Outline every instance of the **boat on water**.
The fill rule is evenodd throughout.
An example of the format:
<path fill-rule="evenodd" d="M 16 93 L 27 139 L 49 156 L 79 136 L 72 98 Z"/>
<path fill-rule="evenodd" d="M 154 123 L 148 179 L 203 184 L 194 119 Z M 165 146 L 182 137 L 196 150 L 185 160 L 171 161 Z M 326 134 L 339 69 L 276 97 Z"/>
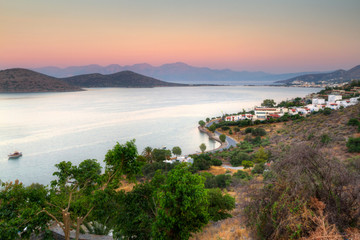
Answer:
<path fill-rule="evenodd" d="M 8 155 L 9 159 L 14 159 L 18 158 L 22 156 L 22 152 L 20 152 L 16 151 Z"/>

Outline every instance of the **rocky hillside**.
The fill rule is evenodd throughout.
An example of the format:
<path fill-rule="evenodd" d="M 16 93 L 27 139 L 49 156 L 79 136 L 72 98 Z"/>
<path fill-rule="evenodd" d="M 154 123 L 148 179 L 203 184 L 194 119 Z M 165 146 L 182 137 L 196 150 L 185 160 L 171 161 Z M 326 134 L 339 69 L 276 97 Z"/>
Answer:
<path fill-rule="evenodd" d="M 90 88 L 95 87 L 123 87 L 140 88 L 163 87 L 183 86 L 187 86 L 187 84 L 183 84 L 171 83 L 162 81 L 149 77 L 129 71 L 124 71 L 116 73 L 107 75 L 97 74 L 99 73 L 80 75 L 61 79 L 65 82 L 77 86 Z"/>
<path fill-rule="evenodd" d="M 74 91 L 78 91 L 83 90 L 79 87 L 73 86 L 56 78 L 52 77 L 26 69 L 16 68 L 14 69 L 9 69 L 0 71 L 0 92 L 59 92 Z"/>
<path fill-rule="evenodd" d="M 336 111 L 332 111 L 330 115 L 325 115 L 320 113 L 307 117 L 303 120 L 299 120 L 288 122 L 277 133 L 273 133 L 270 140 L 272 144 L 271 151 L 281 153 L 287 148 L 296 144 L 303 143 L 315 146 L 316 148 L 330 156 L 338 159 L 342 161 L 359 154 L 353 153 L 349 153 L 347 150 L 346 143 L 349 137 L 360 137 L 357 126 L 350 126 L 347 124 L 350 119 L 360 119 L 360 104 L 358 104 L 353 106 L 342 109 Z"/>
<path fill-rule="evenodd" d="M 360 65 L 357 66 L 347 71 L 345 70 L 339 70 L 332 72 L 328 73 L 310 74 L 300 76 L 288 79 L 288 80 L 277 81 L 276 83 L 282 83 L 287 85 L 291 85 L 295 83 L 296 82 L 311 82 L 318 83 L 322 82 L 329 83 L 337 83 L 348 82 L 354 79 L 360 79 Z"/>

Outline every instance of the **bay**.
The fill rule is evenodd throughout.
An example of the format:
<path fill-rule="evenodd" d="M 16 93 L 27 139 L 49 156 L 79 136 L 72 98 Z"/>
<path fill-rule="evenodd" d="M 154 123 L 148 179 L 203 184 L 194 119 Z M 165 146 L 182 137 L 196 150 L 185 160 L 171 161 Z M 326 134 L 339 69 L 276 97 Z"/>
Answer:
<path fill-rule="evenodd" d="M 218 87 L 189 87 L 138 89 L 134 88 L 113 88 L 91 89 L 80 92 L 52 93 L 22 93 L 0 94 L 0 180 L 5 181 L 12 181 L 18 179 L 27 185 L 36 182 L 47 184 L 53 179 L 52 173 L 57 169 L 53 165 L 62 161 L 70 161 L 77 164 L 86 159 L 98 159 L 101 164 L 107 151 L 113 147 L 117 142 L 122 143 L 135 138 L 139 153 L 147 146 L 158 148 L 164 146 L 170 149 L 175 146 L 180 146 L 184 154 L 189 154 L 197 152 L 201 143 L 205 143 L 208 149 L 218 148 L 218 144 L 197 130 L 198 121 L 207 117 L 220 116 L 226 113 L 235 113 L 259 105 L 264 99 L 269 98 L 278 101 L 296 97 L 302 97 L 312 92 L 316 92 L 321 89 L 309 88 L 297 88 L 254 86 L 220 86 Z M 8 160 L 7 155 L 15 150 L 23 151 L 23 157 L 13 160 Z"/>

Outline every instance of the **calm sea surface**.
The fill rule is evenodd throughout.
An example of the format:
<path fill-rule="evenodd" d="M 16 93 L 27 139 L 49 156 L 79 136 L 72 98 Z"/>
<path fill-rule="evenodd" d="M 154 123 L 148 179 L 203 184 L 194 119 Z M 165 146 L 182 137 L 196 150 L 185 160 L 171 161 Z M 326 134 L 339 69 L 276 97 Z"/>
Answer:
<path fill-rule="evenodd" d="M 113 147 L 116 142 L 122 143 L 135 138 L 139 153 L 147 146 L 158 147 L 166 146 L 169 150 L 176 146 L 180 146 L 186 155 L 198 151 L 200 143 L 205 143 L 208 150 L 219 146 L 216 142 L 210 141 L 206 135 L 200 133 L 197 128 L 198 121 L 207 117 L 219 116 L 223 113 L 234 113 L 260 104 L 263 99 L 270 98 L 278 101 L 319 91 L 319 89 L 300 88 L 266 87 L 225 86 L 223 87 L 193 87 L 171 88 L 135 89 L 118 88 L 92 89 L 81 92 L 59 93 L 32 93 L 0 94 L 0 180 L 6 181 L 18 179 L 27 185 L 35 181 L 46 185 L 53 179 L 52 174 L 55 169 L 54 165 L 62 161 L 70 161 L 76 164 L 86 159 L 98 159 L 101 163 L 107 151 Z M 7 155 L 15 150 L 23 151 L 23 157 L 15 160 L 8 160 Z"/>

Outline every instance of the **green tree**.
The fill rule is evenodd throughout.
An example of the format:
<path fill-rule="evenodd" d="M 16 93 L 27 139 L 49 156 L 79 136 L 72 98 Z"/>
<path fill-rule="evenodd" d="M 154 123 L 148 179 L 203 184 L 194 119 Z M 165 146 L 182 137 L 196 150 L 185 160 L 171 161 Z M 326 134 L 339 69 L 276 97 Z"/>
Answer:
<path fill-rule="evenodd" d="M 216 127 L 215 124 L 212 124 L 208 129 L 212 132 L 214 133 L 216 131 Z"/>
<path fill-rule="evenodd" d="M 204 127 L 206 123 L 202 120 L 201 120 L 198 122 L 201 127 Z"/>
<path fill-rule="evenodd" d="M 261 104 L 261 106 L 266 107 L 271 107 L 271 108 L 275 106 L 276 104 L 274 100 L 272 99 L 265 99 Z"/>
<path fill-rule="evenodd" d="M 225 134 L 221 134 L 219 137 L 220 140 L 223 144 L 226 140 L 226 135 Z"/>
<path fill-rule="evenodd" d="M 145 147 L 142 153 L 143 156 L 147 159 L 149 163 L 152 163 L 153 159 L 152 152 L 153 151 L 152 147 L 148 146 L 146 147 Z"/>
<path fill-rule="evenodd" d="M 210 118 L 206 118 L 206 122 L 209 122 L 210 120 Z"/>
<path fill-rule="evenodd" d="M 257 128 L 253 129 L 251 133 L 252 133 L 253 136 L 265 136 L 266 134 L 266 132 L 264 128 L 258 127 L 260 128 Z"/>
<path fill-rule="evenodd" d="M 245 169 L 252 167 L 253 167 L 253 162 L 251 161 L 245 161 L 247 160 L 241 162 L 243 163 L 241 164 L 244 168 Z"/>
<path fill-rule="evenodd" d="M 258 149 L 258 150 L 253 156 L 254 158 L 253 159 L 254 163 L 262 163 L 267 161 L 269 157 L 267 152 L 266 152 L 262 146 Z"/>
<path fill-rule="evenodd" d="M 166 149 L 159 149 L 155 148 L 154 150 L 153 148 L 152 156 L 153 154 L 153 159 L 158 162 L 161 162 L 165 160 L 170 158 L 171 156 L 171 151 Z"/>
<path fill-rule="evenodd" d="M 8 183 L 1 183 L 0 200 L 0 233 L 1 239 L 28 239 L 32 233 L 36 234 L 47 229 L 47 223 L 51 220 L 48 216 L 41 214 L 37 214 L 46 206 L 48 190 L 43 186 L 39 184 L 33 184 L 27 187 L 23 186 L 17 179 L 14 184 L 12 182 Z"/>
<path fill-rule="evenodd" d="M 233 197 L 228 194 L 223 194 L 219 188 L 215 188 L 217 189 L 209 189 L 208 192 L 208 197 L 209 207 L 208 211 L 210 216 L 210 220 L 217 221 L 231 217 L 230 211 L 235 208 L 235 201 L 234 197 Z"/>
<path fill-rule="evenodd" d="M 202 153 L 204 153 L 206 149 L 206 147 L 205 143 L 202 143 L 199 147 Z"/>
<path fill-rule="evenodd" d="M 175 146 L 174 148 L 173 146 L 172 153 L 177 156 L 181 155 L 182 151 L 180 147 L 179 146 Z"/>
<path fill-rule="evenodd" d="M 206 170 L 210 168 L 210 167 L 213 163 L 209 155 L 205 154 L 201 154 L 199 155 L 194 155 L 193 158 L 194 159 L 193 163 L 193 167 L 198 170 Z"/>
<path fill-rule="evenodd" d="M 204 187 L 204 180 L 201 176 L 192 174 L 185 164 L 181 164 L 169 172 L 165 184 L 163 184 L 157 194 L 156 200 L 158 201 L 157 217 L 152 227 L 152 234 L 154 239 L 188 239 L 191 235 L 193 233 L 200 231 L 203 226 L 207 224 L 209 219 L 208 210 L 208 201 L 206 191 Z"/>
<path fill-rule="evenodd" d="M 94 159 L 85 160 L 77 166 L 73 166 L 71 162 L 62 162 L 56 165 L 58 171 L 52 174 L 58 178 L 51 182 L 51 187 L 49 197 L 48 206 L 41 211 L 45 213 L 53 219 L 62 228 L 66 240 L 70 240 L 70 230 L 75 228 L 76 234 L 75 239 L 79 239 L 80 230 L 80 226 L 89 218 L 95 217 L 94 212 L 100 213 L 94 210 L 97 206 L 102 205 L 107 206 L 108 195 L 114 194 L 115 189 L 119 187 L 124 176 L 131 181 L 135 180 L 135 176 L 139 173 L 141 167 L 141 163 L 137 162 L 137 149 L 134 140 L 121 144 L 117 143 L 112 150 L 108 151 L 105 157 L 105 173 L 101 175 L 101 165 Z M 96 214 L 96 221 L 104 216 L 100 214 Z M 98 222 L 101 224 L 104 222 Z"/>

